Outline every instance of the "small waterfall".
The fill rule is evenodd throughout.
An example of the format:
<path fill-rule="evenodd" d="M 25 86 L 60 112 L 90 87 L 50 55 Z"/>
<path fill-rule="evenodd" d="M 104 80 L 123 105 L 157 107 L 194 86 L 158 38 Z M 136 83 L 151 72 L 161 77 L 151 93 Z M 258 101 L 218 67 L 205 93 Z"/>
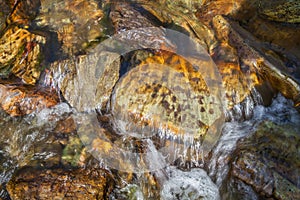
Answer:
<path fill-rule="evenodd" d="M 248 95 L 241 103 L 234 105 L 232 109 L 231 110 L 227 110 L 225 114 L 226 116 L 226 121 L 241 121 L 251 119 L 254 113 L 254 110 L 255 106 L 259 105 L 263 105 L 263 100 L 261 94 L 257 91 L 255 87 L 251 89 L 251 95 Z"/>

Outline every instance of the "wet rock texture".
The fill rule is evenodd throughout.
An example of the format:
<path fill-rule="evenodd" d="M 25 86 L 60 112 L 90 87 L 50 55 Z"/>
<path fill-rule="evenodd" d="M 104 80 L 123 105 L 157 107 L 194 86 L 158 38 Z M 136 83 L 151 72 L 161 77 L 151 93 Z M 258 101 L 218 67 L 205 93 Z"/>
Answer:
<path fill-rule="evenodd" d="M 73 170 L 57 169 L 45 169 L 39 170 L 32 168 L 24 168 L 19 170 L 7 185 L 7 189 L 12 199 L 50 199 L 108 199 L 108 196 L 111 191 L 113 182 L 104 170 L 89 170 L 77 169 Z"/>
<path fill-rule="evenodd" d="M 64 106 L 80 112 L 95 110 L 106 112 L 109 107 L 112 92 L 126 80 L 123 90 L 133 93 L 133 99 L 143 92 L 147 94 L 130 106 L 122 92 L 119 97 L 124 103 L 123 108 L 131 106 L 134 110 L 142 104 L 145 108 L 158 100 L 157 96 L 161 94 L 160 104 L 169 118 L 163 119 L 157 118 L 156 122 L 179 122 L 175 128 L 180 128 L 182 117 L 174 121 L 181 109 L 173 105 L 176 99 L 162 88 L 153 86 L 130 92 L 144 80 L 157 84 L 149 75 L 158 76 L 161 68 L 138 67 L 155 63 L 170 65 L 184 76 L 193 89 L 206 90 L 199 72 L 194 72 L 196 66 L 191 66 L 177 56 L 164 56 L 160 52 L 150 51 L 130 53 L 122 57 L 118 53 L 118 44 L 109 44 L 111 48 L 94 48 L 94 44 L 98 44 L 111 36 L 111 31 L 120 35 L 116 39 L 132 49 L 151 48 L 175 52 L 179 44 L 166 38 L 167 33 L 164 28 L 168 28 L 184 32 L 204 47 L 214 60 L 222 76 L 229 109 L 254 96 L 258 96 L 255 90 L 260 92 L 265 105 L 270 104 L 274 95 L 278 91 L 293 101 L 300 110 L 300 50 L 299 1 L 295 0 L 286 1 L 278 0 L 270 2 L 266 0 L 218 1 L 214 0 L 200 1 L 138 1 L 140 5 L 91 0 L 25 0 L 0 0 L 0 108 L 12 117 L 7 125 L 5 116 L 0 121 L 8 130 L 1 130 L 1 136 L 11 133 L 12 137 L 1 142 L 0 152 L 2 161 L 2 144 L 12 151 L 6 153 L 15 160 L 19 167 L 6 185 L 6 189 L 12 199 L 108 199 L 111 192 L 116 199 L 127 199 L 134 193 L 133 198 L 142 193 L 150 199 L 160 199 L 160 190 L 166 191 L 167 199 L 186 197 L 190 195 L 195 199 L 205 197 L 199 190 L 209 183 L 205 177 L 195 189 L 190 184 L 182 185 L 188 189 L 176 192 L 170 190 L 178 188 L 176 175 L 169 175 L 171 182 L 165 188 L 154 174 L 148 173 L 141 175 L 109 172 L 92 166 L 98 161 L 89 154 L 78 136 L 76 122 L 71 116 L 59 116 L 48 113 L 45 108 L 53 107 L 63 101 L 69 103 Z M 277 125 L 271 122 L 263 122 L 252 135 L 239 141 L 236 151 L 227 160 L 231 167 L 228 181 L 225 187 L 230 194 L 228 198 L 245 199 L 300 199 L 299 171 L 300 165 L 299 150 L 299 128 L 294 130 L 285 125 Z M 115 154 L 116 164 L 131 167 L 122 160 L 108 141 L 90 138 L 93 149 Z M 127 141 L 107 129 L 104 133 L 112 137 L 118 137 L 115 144 L 121 146 L 125 143 L 139 148 L 135 141 Z M 187 115 L 198 111 L 190 104 L 189 99 L 184 99 Z M 131 116 L 132 122 L 150 124 L 139 115 Z M 151 72 L 146 74 L 138 81 L 132 81 L 133 74 L 140 75 L 140 71 Z M 206 110 L 202 107 L 200 113 L 217 114 L 215 107 Z M 35 137 L 34 145 L 21 144 L 19 140 L 30 141 L 30 137 Z M 36 118 L 32 122 L 29 114 L 37 115 L 43 110 L 41 120 Z M 216 186 L 207 198 L 219 197 Z M 182 84 L 177 86 L 184 92 L 192 92 Z M 190 127 L 195 116 L 190 116 L 186 122 Z M 128 71 L 122 71 L 123 63 L 128 65 Z M 203 97 L 194 95 L 201 105 Z M 120 107 L 114 114 L 124 114 Z M 253 106 L 262 102 L 254 98 Z M 198 126 L 207 126 L 199 119 Z M 119 79 L 127 72 L 128 78 Z M 198 177 L 189 177 L 193 182 Z M 156 29 L 145 29 L 154 25 Z M 16 117 L 26 115 L 26 119 Z M 213 106 L 208 100 L 205 104 Z M 1 184 L 0 193 L 5 186 Z M 118 179 L 112 178 L 113 173 Z"/>
<path fill-rule="evenodd" d="M 80 0 L 72 1 L 74 0 L 60 0 L 53 2 L 54 1 L 41 0 L 41 5 L 39 10 L 39 14 L 35 20 L 36 24 L 40 27 L 44 28 L 56 33 L 58 41 L 61 42 L 62 49 L 65 54 L 71 55 L 76 54 L 82 51 L 91 43 L 96 41 L 103 36 L 102 30 L 103 32 L 104 27 L 99 23 L 103 16 L 103 13 L 99 6 L 98 2 L 93 0 L 92 1 Z"/>
<path fill-rule="evenodd" d="M 20 86 L 4 84 L 0 84 L 0 104 L 3 110 L 12 116 L 22 116 L 33 112 L 42 110 L 42 109 L 51 107 L 55 105 L 59 102 L 59 98 L 55 92 L 45 89 L 45 88 L 40 90 L 36 88 L 29 86 Z"/>
<path fill-rule="evenodd" d="M 239 141 L 236 151 L 235 151 L 231 169 L 231 176 L 234 183 L 241 186 L 241 181 L 249 186 L 263 198 L 282 199 L 300 199 L 299 173 L 300 161 L 299 151 L 300 151 L 299 145 L 300 139 L 298 131 L 300 129 L 295 129 L 288 127 L 283 127 L 267 121 L 259 125 L 258 130 L 253 135 Z M 242 194 L 246 190 L 241 190 Z"/>
<path fill-rule="evenodd" d="M 299 11 L 299 3 L 295 1 L 291 1 L 286 4 L 282 0 L 272 1 L 241 1 L 237 2 L 217 1 L 207 1 L 206 3 L 197 10 L 196 16 L 207 25 L 215 30 L 216 36 L 222 45 L 217 47 L 212 55 L 217 64 L 222 67 L 222 63 L 237 65 L 242 71 L 258 72 L 259 76 L 270 82 L 273 88 L 279 91 L 287 97 L 294 100 L 296 108 L 299 105 L 299 95 L 300 91 L 299 84 L 299 45 L 300 37 L 296 32 L 299 32 L 299 24 L 291 22 L 298 20 L 298 15 L 293 14 Z M 228 58 L 232 58 L 232 56 L 222 56 L 222 52 L 226 52 L 226 55 L 232 55 L 232 49 L 237 53 L 233 53 L 239 57 L 238 63 L 234 60 L 228 63 Z M 280 23 L 274 21 L 279 20 L 284 20 L 285 16 L 292 20 L 285 19 L 285 23 Z M 288 16 L 284 14 L 280 17 L 276 14 L 290 12 Z M 273 20 L 265 16 L 266 13 L 273 16 Z M 264 90 L 261 95 L 265 95 L 268 91 Z M 270 93 L 267 98 L 270 99 Z"/>
<path fill-rule="evenodd" d="M 51 70 L 55 87 L 62 92 L 63 97 L 67 100 L 70 105 L 80 111 L 85 111 L 97 108 L 100 110 L 106 108 L 106 104 L 109 100 L 112 89 L 119 78 L 120 62 L 120 56 L 116 53 L 104 51 L 95 51 L 93 54 L 80 56 L 74 59 L 59 61 L 52 63 Z"/>
<path fill-rule="evenodd" d="M 13 74 L 21 79 L 24 83 L 34 85 L 40 77 L 41 69 L 42 52 L 42 48 L 46 41 L 44 37 L 31 33 L 25 29 L 19 28 L 15 26 L 7 29 L 0 39 L 0 49 L 1 53 L 0 58 L 0 76 L 5 77 L 11 74 Z"/>

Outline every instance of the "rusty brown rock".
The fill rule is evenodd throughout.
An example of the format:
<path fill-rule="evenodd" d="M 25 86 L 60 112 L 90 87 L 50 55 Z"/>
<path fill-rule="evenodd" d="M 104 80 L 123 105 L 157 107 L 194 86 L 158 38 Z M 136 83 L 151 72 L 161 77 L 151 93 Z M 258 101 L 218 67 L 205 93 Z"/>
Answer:
<path fill-rule="evenodd" d="M 251 34 L 241 27 L 235 22 L 231 21 L 223 16 L 218 15 L 214 17 L 212 22 L 218 38 L 222 41 L 226 42 L 232 46 L 237 50 L 237 54 L 241 62 L 246 66 L 250 67 L 264 79 L 270 82 L 273 88 L 277 89 L 279 91 L 286 97 L 293 100 L 297 108 L 300 101 L 299 99 L 300 95 L 300 87 L 299 83 L 285 72 L 285 66 L 280 59 L 276 58 L 277 57 L 268 56 L 264 50 L 265 47 L 259 44 Z M 247 42 L 244 40 L 247 39 Z"/>
<path fill-rule="evenodd" d="M 56 169 L 43 169 L 39 170 L 32 168 L 23 168 L 18 171 L 6 186 L 10 196 L 13 199 L 57 199 L 108 199 L 108 195 L 112 190 L 112 186 L 113 182 L 111 178 L 108 173 L 104 170 L 98 169 L 99 170 L 94 169 L 90 170 L 78 169 L 69 170 L 60 168 Z"/>
<path fill-rule="evenodd" d="M 6 77 L 11 74 L 13 74 L 18 77 L 21 78 L 24 83 L 34 85 L 39 78 L 42 70 L 40 65 L 42 58 L 42 48 L 46 41 L 44 37 L 39 35 L 33 34 L 27 30 L 16 26 L 10 26 L 5 32 L 0 39 L 0 49 L 1 53 L 0 58 L 0 75 Z"/>
<path fill-rule="evenodd" d="M 54 130 L 57 133 L 66 134 L 71 133 L 76 131 L 76 125 L 74 119 L 72 117 L 68 117 L 65 119 L 63 119 L 59 121 L 58 122 Z"/>
<path fill-rule="evenodd" d="M 103 32 L 104 28 L 100 25 L 100 21 L 103 16 L 103 11 L 99 7 L 98 2 L 93 0 L 88 1 L 84 0 L 65 0 L 67 1 L 61 0 L 54 1 L 41 0 L 41 4 L 39 14 L 35 20 L 38 26 L 43 28 L 57 33 L 58 39 L 62 45 L 62 50 L 69 55 L 77 54 L 82 51 L 93 42 L 97 42 L 100 37 L 104 36 Z"/>
<path fill-rule="evenodd" d="M 51 107 L 55 105 L 60 101 L 56 93 L 51 92 L 44 89 L 39 90 L 36 88 L 29 86 L 20 86 L 8 85 L 0 84 L 0 104 L 3 110 L 12 116 L 20 116 L 32 113 L 33 112 L 38 111 L 44 108 Z"/>
<path fill-rule="evenodd" d="M 129 4 L 123 3 L 119 4 L 113 4 L 112 7 L 110 14 L 110 17 L 113 23 L 115 30 L 116 34 L 126 30 L 141 28 L 146 27 L 152 27 L 155 25 L 145 17 L 140 14 L 139 12 L 132 8 Z"/>
<path fill-rule="evenodd" d="M 254 16 L 255 14 L 255 10 L 257 6 L 257 5 L 256 1 L 249 1 L 243 0 L 239 1 L 213 0 L 208 0 L 197 10 L 196 15 L 200 20 L 208 26 L 210 26 L 211 20 L 217 15 L 233 16 L 236 19 L 246 19 Z"/>
<path fill-rule="evenodd" d="M 28 0 L 24 1 L 14 0 L 8 0 L 11 11 L 9 16 L 8 17 L 7 22 L 10 24 L 29 25 L 33 19 L 37 16 L 39 7 L 40 5 L 40 0 Z"/>

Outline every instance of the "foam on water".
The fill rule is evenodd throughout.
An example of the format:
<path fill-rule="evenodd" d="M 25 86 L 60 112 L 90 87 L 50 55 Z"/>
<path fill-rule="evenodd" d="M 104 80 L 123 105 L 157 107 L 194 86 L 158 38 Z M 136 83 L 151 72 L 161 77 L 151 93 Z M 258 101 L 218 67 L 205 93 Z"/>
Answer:
<path fill-rule="evenodd" d="M 182 171 L 174 167 L 168 167 L 167 171 L 169 179 L 164 182 L 162 187 L 161 194 L 161 199 L 168 200 L 178 199 L 185 200 L 195 199 L 212 200 L 219 200 L 220 198 L 218 187 L 212 182 L 210 178 L 207 174 L 203 169 L 193 169 L 188 172 Z"/>

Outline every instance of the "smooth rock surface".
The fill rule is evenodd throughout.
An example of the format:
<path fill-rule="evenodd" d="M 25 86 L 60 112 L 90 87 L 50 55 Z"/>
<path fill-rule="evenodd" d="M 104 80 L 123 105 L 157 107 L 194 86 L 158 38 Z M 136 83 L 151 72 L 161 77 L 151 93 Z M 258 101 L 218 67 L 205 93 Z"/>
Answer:
<path fill-rule="evenodd" d="M 54 87 L 61 91 L 63 96 L 71 106 L 80 111 L 94 110 L 96 108 L 100 109 L 105 109 L 107 103 L 110 97 L 111 92 L 119 77 L 120 62 L 120 58 L 118 54 L 105 51 L 97 52 L 88 55 L 83 55 L 73 59 L 59 61 L 52 63 L 51 68 L 50 66 L 53 75 Z"/>

